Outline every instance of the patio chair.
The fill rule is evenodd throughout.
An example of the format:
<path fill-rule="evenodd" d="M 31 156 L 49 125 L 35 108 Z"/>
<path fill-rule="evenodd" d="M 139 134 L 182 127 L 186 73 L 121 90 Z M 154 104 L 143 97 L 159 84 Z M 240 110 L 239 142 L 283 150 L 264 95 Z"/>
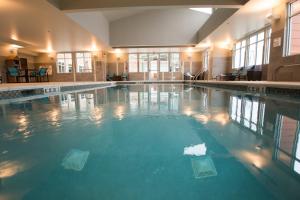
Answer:
<path fill-rule="evenodd" d="M 20 78 L 26 77 L 25 76 L 20 74 L 20 72 L 17 67 L 8 67 L 7 72 L 7 81 L 10 82 L 10 78 L 14 78 L 16 80 L 14 81 L 18 83 L 20 82 Z"/>
<path fill-rule="evenodd" d="M 43 67 L 39 69 L 36 73 L 36 80 L 40 82 L 43 80 L 45 81 L 49 81 L 48 73 L 47 70 L 49 69 L 45 68 L 43 68 Z"/>

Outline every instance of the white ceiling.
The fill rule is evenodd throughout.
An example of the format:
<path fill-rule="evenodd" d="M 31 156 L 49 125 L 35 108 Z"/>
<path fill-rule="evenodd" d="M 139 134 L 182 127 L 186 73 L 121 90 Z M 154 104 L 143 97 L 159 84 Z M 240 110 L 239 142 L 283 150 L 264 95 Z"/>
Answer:
<path fill-rule="evenodd" d="M 268 14 L 272 13 L 272 8 L 280 3 L 283 0 L 251 0 L 241 8 L 232 16 L 228 19 L 197 46 L 203 46 L 203 47 L 215 45 L 221 47 L 227 46 L 228 43 L 228 48 L 231 48 L 234 41 L 240 39 L 244 37 L 248 34 L 264 27 L 270 23 L 267 19 Z M 281 21 L 285 18 L 282 16 Z"/>
<path fill-rule="evenodd" d="M 0 41 L 2 45 L 17 44 L 23 46 L 28 50 L 40 52 L 55 51 L 64 51 L 87 50 L 98 48 L 99 49 L 107 48 L 102 41 L 101 41 L 88 31 L 70 19 L 62 12 L 46 1 L 42 0 L 0 0 Z"/>
<path fill-rule="evenodd" d="M 120 19 L 124 18 L 141 13 L 147 11 L 154 9 L 155 8 L 143 7 L 134 7 L 132 8 L 124 8 L 108 9 L 104 9 L 100 11 L 105 17 L 109 22 L 115 21 Z"/>

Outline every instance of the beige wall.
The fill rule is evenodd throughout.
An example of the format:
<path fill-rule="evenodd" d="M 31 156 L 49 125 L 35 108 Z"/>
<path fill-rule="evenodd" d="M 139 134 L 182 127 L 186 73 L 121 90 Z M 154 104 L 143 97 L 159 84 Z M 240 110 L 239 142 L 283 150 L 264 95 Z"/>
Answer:
<path fill-rule="evenodd" d="M 18 54 L 19 59 L 20 58 L 26 58 L 28 63 L 28 67 L 31 69 L 37 69 L 41 66 L 46 66 L 49 70 L 50 66 L 52 69 L 52 73 L 49 74 L 49 81 L 60 82 L 72 82 L 76 80 L 77 81 L 94 81 L 96 77 L 96 81 L 105 81 L 106 79 L 106 57 L 101 53 L 103 52 L 99 52 L 98 55 L 93 57 L 93 66 L 95 65 L 95 74 L 94 71 L 94 67 L 93 67 L 93 71 L 90 73 L 57 73 L 56 64 L 56 60 L 55 55 L 50 55 L 42 53 L 35 56 L 23 54 Z M 6 77 L 5 60 L 10 56 L 0 56 L 0 73 L 2 74 L 4 82 L 6 82 Z M 74 71 L 75 69 L 75 59 L 73 59 L 74 67 Z M 73 55 L 73 58 L 75 58 L 75 55 Z"/>
<path fill-rule="evenodd" d="M 209 80 L 214 79 L 219 75 L 222 74 L 231 72 L 232 67 L 232 51 L 228 49 L 216 47 L 212 47 L 214 48 L 209 49 L 209 61 L 208 74 L 206 78 Z"/>
<path fill-rule="evenodd" d="M 268 69 L 267 79 L 271 81 L 300 81 L 300 55 L 288 56 L 283 56 L 284 52 L 284 42 L 285 32 L 286 18 L 287 14 L 286 12 L 287 0 L 281 0 L 281 4 L 273 9 L 273 14 L 280 15 L 280 20 L 272 23 L 272 38 L 270 56 L 270 63 Z M 276 38 L 281 38 L 281 46 L 277 47 L 273 47 L 273 40 Z M 286 65 L 294 65 L 297 64 L 299 66 L 287 67 L 282 68 L 281 66 Z"/>

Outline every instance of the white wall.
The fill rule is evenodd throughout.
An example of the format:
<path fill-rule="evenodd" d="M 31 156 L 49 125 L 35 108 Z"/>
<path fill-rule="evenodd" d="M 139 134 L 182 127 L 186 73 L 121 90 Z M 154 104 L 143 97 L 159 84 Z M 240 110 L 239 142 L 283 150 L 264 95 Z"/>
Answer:
<path fill-rule="evenodd" d="M 207 44 L 215 45 L 221 48 L 228 45 L 225 43 L 229 43 L 228 48 L 232 48 L 232 44 L 233 44 L 235 40 L 239 40 L 249 34 L 264 27 L 271 23 L 265 18 L 268 14 L 272 13 L 272 7 L 273 7 L 279 4 L 280 0 L 251 0 L 247 3 L 239 10 L 208 36 L 207 38 L 200 42 L 200 46 Z"/>
<path fill-rule="evenodd" d="M 161 9 L 151 10 L 114 21 L 110 23 L 110 42 L 111 46 L 167 46 L 178 45 L 197 44 L 197 32 L 204 23 L 208 19 L 209 15 L 184 8 L 172 9 Z"/>
<path fill-rule="evenodd" d="M 100 11 L 89 11 L 87 12 L 74 12 L 66 13 L 66 15 L 76 22 L 91 33 L 95 35 L 97 37 L 107 45 L 109 45 L 109 24 L 107 20 Z"/>

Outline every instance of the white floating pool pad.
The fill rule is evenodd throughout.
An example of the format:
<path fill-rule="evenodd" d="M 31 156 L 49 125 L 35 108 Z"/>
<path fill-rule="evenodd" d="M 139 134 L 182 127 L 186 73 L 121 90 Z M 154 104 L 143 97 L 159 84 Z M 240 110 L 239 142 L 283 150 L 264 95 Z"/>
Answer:
<path fill-rule="evenodd" d="M 206 155 L 206 151 L 207 149 L 205 143 L 201 144 L 200 144 L 193 146 L 185 147 L 184 150 L 184 155 L 191 155 L 198 156 L 202 156 Z"/>
<path fill-rule="evenodd" d="M 194 177 L 197 179 L 206 178 L 208 177 L 217 176 L 217 171 L 215 167 L 214 163 L 210 156 L 202 156 L 204 157 L 194 158 L 192 160 L 192 166 L 194 174 Z"/>
<path fill-rule="evenodd" d="M 62 162 L 62 166 L 66 169 L 70 170 L 81 171 L 84 167 L 87 161 L 89 155 L 89 151 L 83 151 L 76 149 L 72 149 L 65 157 Z"/>

